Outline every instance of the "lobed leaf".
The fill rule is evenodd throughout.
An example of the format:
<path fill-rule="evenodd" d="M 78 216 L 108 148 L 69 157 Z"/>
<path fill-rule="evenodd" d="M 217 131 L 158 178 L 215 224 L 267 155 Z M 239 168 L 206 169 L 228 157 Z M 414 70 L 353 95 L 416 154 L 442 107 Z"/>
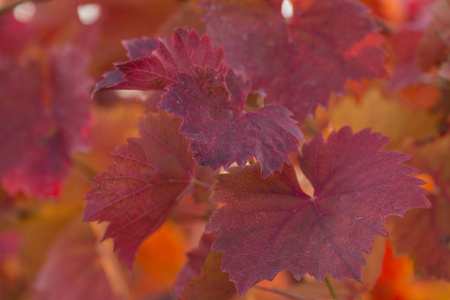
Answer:
<path fill-rule="evenodd" d="M 448 183 L 450 180 L 450 169 L 448 166 L 450 143 L 450 136 L 447 134 L 428 143 L 422 144 L 413 144 L 405 145 L 405 150 L 413 154 L 414 156 L 410 163 L 413 166 L 421 169 L 429 178 L 427 182 L 431 192 L 429 198 L 433 206 L 433 210 L 429 210 L 417 209 L 409 211 L 406 215 L 406 219 L 395 218 L 391 218 L 388 223 L 392 241 L 392 246 L 396 255 L 408 255 L 414 262 L 414 268 L 416 272 L 428 277 L 436 277 L 441 279 L 450 280 L 450 188 Z"/>
<path fill-rule="evenodd" d="M 329 274 L 338 280 L 345 277 L 361 280 L 361 267 L 364 263 L 364 253 L 370 253 L 372 239 L 375 235 L 388 236 L 385 227 L 385 217 L 391 215 L 404 216 L 405 211 L 414 207 L 431 207 L 421 186 L 422 181 L 409 175 L 417 171 L 413 168 L 399 163 L 410 158 L 409 155 L 379 150 L 387 144 L 389 139 L 366 129 L 354 135 L 348 126 L 331 134 L 326 142 L 319 135 L 303 146 L 302 153 L 298 158 L 299 166 L 314 188 L 314 196 L 307 196 L 299 186 L 293 167 L 286 165 L 283 171 L 265 179 L 259 178 L 260 166 L 256 164 L 242 170 L 230 169 L 228 174 L 220 175 L 211 201 L 225 203 L 223 207 L 217 210 L 207 225 L 207 231 L 217 230 L 217 237 L 212 247 L 213 251 L 223 252 L 222 271 L 230 273 L 230 280 L 235 283 L 238 293 L 242 295 L 259 280 L 272 280 L 280 270 L 289 270 L 298 281 L 307 273 L 321 281 Z"/>
<path fill-rule="evenodd" d="M 84 213 L 84 221 L 110 221 L 104 239 L 112 237 L 115 243 L 114 247 L 127 267 L 131 269 L 138 247 L 150 234 L 157 230 L 168 217 L 181 197 L 192 190 L 191 182 L 195 177 L 195 164 L 190 154 L 187 150 L 189 142 L 177 132 L 180 125 L 180 121 L 163 112 L 155 113 L 149 112 L 146 117 L 139 120 L 139 126 L 140 138 L 128 138 L 128 144 L 118 148 L 111 153 L 114 163 L 102 174 L 96 178 L 98 185 L 86 195 L 87 204 Z"/>
<path fill-rule="evenodd" d="M 105 79 L 97 84 L 94 92 L 101 90 L 132 89 L 145 90 L 162 90 L 169 84 L 178 82 L 177 73 L 181 72 L 193 74 L 192 65 L 217 67 L 223 59 L 223 52 L 222 48 L 214 49 L 211 44 L 209 38 L 205 35 L 199 37 L 195 30 L 176 28 L 173 39 L 165 38 L 158 38 L 158 48 L 151 39 L 145 38 L 139 42 L 135 40 L 123 43 L 127 49 L 131 60 L 127 62 L 114 64 L 117 70 L 105 74 Z M 140 57 L 140 55 L 147 55 L 147 57 Z"/>
<path fill-rule="evenodd" d="M 114 293 L 114 289 L 108 279 L 108 272 L 112 270 L 106 270 L 101 262 L 102 258 L 99 255 L 97 240 L 90 230 L 88 225 L 78 222 L 72 222 L 62 230 L 61 234 L 58 236 L 49 250 L 45 261 L 37 276 L 35 283 L 33 299 L 39 300 L 52 299 L 60 299 L 75 300 L 80 299 L 117 300 L 124 299 Z"/>
<path fill-rule="evenodd" d="M 221 267 L 222 253 L 210 252 L 205 261 L 204 265 L 202 266 L 200 275 L 191 282 L 184 290 L 180 299 L 185 300 L 201 300 L 218 299 L 225 300 L 234 298 L 236 295 L 236 290 L 234 285 L 231 281 L 230 283 L 228 274 L 222 272 Z"/>
<path fill-rule="evenodd" d="M 182 294 L 185 287 L 191 283 L 191 281 L 200 275 L 202 267 L 211 251 L 210 249 L 212 244 L 215 239 L 214 234 L 206 232 L 202 234 L 198 247 L 192 250 L 187 253 L 188 261 L 181 270 L 178 275 L 174 286 L 174 290 L 177 297 L 180 298 Z"/>
<path fill-rule="evenodd" d="M 0 76 L 2 80 L 0 87 L 0 93 L 2 100 L 0 107 L 0 138 L 4 143 L 0 151 L 0 176 L 6 190 L 11 194 L 15 194 L 21 191 L 29 195 L 46 197 L 58 195 L 74 152 L 87 150 L 90 143 L 89 133 L 91 123 L 89 109 L 89 89 L 91 85 L 91 79 L 86 75 L 85 70 L 87 59 L 84 54 L 74 47 L 69 45 L 62 47 L 53 47 L 48 56 L 48 65 L 41 65 L 35 61 L 31 61 L 22 66 L 12 60 L 4 59 L 0 64 Z"/>
<path fill-rule="evenodd" d="M 237 293 L 233 283 L 229 282 L 228 274 L 222 272 L 220 268 L 222 254 L 211 252 L 210 248 L 215 238 L 212 233 L 204 233 L 197 248 L 188 253 L 189 260 L 178 275 L 175 285 L 175 292 L 178 299 L 227 299 L 232 297 Z"/>
<path fill-rule="evenodd" d="M 293 0 L 294 13 L 290 20 L 285 20 L 281 14 L 281 0 L 268 1 L 262 0 L 204 0 L 201 4 L 206 10 L 207 33 L 215 44 L 224 46 L 226 59 L 233 68 L 246 74 L 253 83 L 253 89 L 266 97 L 266 103 L 282 105 L 292 111 L 299 122 L 303 122 L 308 115 L 312 115 L 318 105 L 326 106 L 331 92 L 339 93 L 343 91 L 346 80 L 358 80 L 382 76 L 386 73 L 383 68 L 385 55 L 380 45 L 384 39 L 376 33 L 377 28 L 372 19 L 367 16 L 369 10 L 359 2 L 347 0 Z"/>
<path fill-rule="evenodd" d="M 168 91 L 163 95 L 158 108 L 184 119 L 180 129 L 180 134 L 186 134 L 192 141 L 190 148 L 197 163 L 203 166 L 209 166 L 212 170 L 223 166 L 227 168 L 235 161 L 242 169 L 251 158 L 255 157 L 261 162 L 263 178 L 277 170 L 281 171 L 284 162 L 289 163 L 288 153 L 298 153 L 299 139 L 303 139 L 302 133 L 286 108 L 279 106 L 267 106 L 256 112 L 244 112 L 244 103 L 250 88 L 250 83 L 222 64 L 221 69 L 203 68 L 199 67 L 194 69 L 194 74 L 179 73 L 178 78 L 179 82 L 167 87 Z"/>

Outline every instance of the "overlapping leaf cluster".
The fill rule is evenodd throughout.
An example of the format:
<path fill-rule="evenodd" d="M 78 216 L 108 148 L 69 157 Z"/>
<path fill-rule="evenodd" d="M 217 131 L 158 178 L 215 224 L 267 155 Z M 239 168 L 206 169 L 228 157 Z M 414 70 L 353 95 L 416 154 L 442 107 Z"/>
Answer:
<path fill-rule="evenodd" d="M 381 150 L 389 141 L 367 130 L 354 135 L 348 127 L 331 135 L 326 143 L 320 136 L 303 146 L 299 160 L 300 168 L 314 186 L 314 196 L 307 196 L 298 185 L 294 169 L 283 164 L 290 164 L 288 153 L 298 154 L 299 142 L 303 135 L 291 116 L 290 108 L 300 123 L 320 105 L 326 105 L 331 92 L 342 92 L 346 80 L 353 80 L 384 75 L 383 61 L 384 55 L 379 45 L 382 40 L 363 6 L 351 1 L 295 1 L 293 18 L 287 22 L 280 13 L 281 1 L 205 1 L 207 30 L 217 45 L 224 46 L 226 62 L 221 47 L 214 49 L 206 35 L 200 36 L 188 29 L 175 29 L 174 39 L 158 38 L 157 43 L 148 39 L 124 43 L 132 60 L 114 65 L 117 69 L 105 75 L 105 79 L 97 85 L 96 91 L 120 89 L 165 90 L 156 108 L 184 119 L 178 131 L 192 141 L 189 148 L 195 161 L 214 170 L 221 166 L 227 169 L 234 161 L 242 170 L 229 169 L 229 174 L 220 176 L 213 190 L 212 201 L 227 204 L 213 215 L 206 228 L 218 236 L 211 249 L 223 253 L 222 270 L 227 272 L 241 295 L 260 280 L 271 279 L 282 270 L 290 270 L 299 281 L 307 272 L 322 281 L 327 275 L 360 279 L 364 253 L 369 253 L 373 235 L 386 235 L 384 218 L 389 215 L 404 216 L 405 211 L 414 207 L 429 207 L 419 180 L 411 177 L 417 170 L 399 164 L 409 157 Z M 197 182 L 194 176 L 186 178 L 179 192 L 172 188 L 170 200 L 158 199 L 169 191 L 164 182 L 178 183 L 176 168 L 168 168 L 169 174 L 148 161 L 155 159 L 168 166 L 166 157 L 178 160 L 181 154 L 174 155 L 180 149 L 169 142 L 182 138 L 176 134 L 176 126 L 164 133 L 173 132 L 169 137 L 154 139 L 158 125 L 141 125 L 139 141 L 130 140 L 129 144 L 114 154 L 115 162 L 98 180 L 100 185 L 87 195 L 88 205 L 85 211 L 85 220 L 111 221 L 105 237 L 114 237 L 120 258 L 131 268 L 132 257 L 143 238 L 132 238 L 137 232 L 147 234 L 155 230 L 169 214 L 151 216 L 156 209 L 163 209 L 165 203 L 175 203 L 182 190 Z M 250 91 L 258 92 L 265 96 L 266 106 L 254 112 L 244 112 L 244 103 Z M 150 147 L 162 142 L 167 153 L 157 152 Z M 132 46 L 140 49 L 141 57 L 132 55 Z M 147 230 L 139 221 L 149 216 Z M 251 158 L 256 158 L 257 164 L 245 167 Z M 228 62 L 243 74 L 238 76 Z M 164 174 L 163 179 L 154 178 L 155 174 Z M 128 238 L 123 240 L 117 226 Z M 139 145 L 139 154 L 133 149 L 135 144 Z M 127 207 L 129 211 L 125 217 L 122 211 Z M 134 161 L 142 166 L 131 167 Z M 148 114 L 145 119 L 156 118 Z M 344 39 L 337 33 L 345 33 Z"/>
<path fill-rule="evenodd" d="M 174 256 L 166 273 L 181 266 L 174 253 L 185 253 L 182 241 L 202 235 L 198 248 L 188 253 L 188 261 L 173 284 L 177 299 L 229 299 L 247 294 L 259 281 L 272 280 L 286 270 L 303 283 L 298 286 L 300 295 L 317 299 L 324 296 L 308 286 L 311 277 L 321 282 L 330 276 L 342 283 L 333 282 L 340 297 L 349 299 L 365 291 L 377 291 L 381 249 L 370 258 L 374 236 L 391 237 L 394 252 L 412 257 L 416 271 L 429 277 L 450 280 L 448 169 L 448 106 L 450 7 L 447 0 L 423 0 L 405 4 L 404 21 L 388 16 L 388 5 L 381 1 L 333 0 L 264 0 L 134 1 L 128 6 L 118 1 L 99 1 L 103 13 L 95 25 L 81 26 L 75 13 L 80 1 L 73 0 L 64 9 L 53 1 L 39 6 L 32 22 L 20 23 L 9 13 L 0 14 L 0 38 L 12 41 L 0 46 L 0 110 L 2 146 L 0 158 L 0 241 L 0 278 L 20 284 L 8 260 L 19 257 L 29 245 L 35 244 L 37 257 L 47 250 L 45 265 L 34 266 L 34 287 L 27 293 L 38 299 L 57 298 L 136 299 L 140 297 L 158 297 L 166 282 L 153 275 L 146 279 L 155 290 L 152 296 L 130 291 L 132 284 L 111 253 L 114 248 L 120 261 L 140 279 L 165 260 L 157 256 Z M 24 206 L 19 199 L 29 197 L 61 197 L 59 209 L 49 204 Z M 179 241 L 158 241 L 167 248 L 153 252 L 151 242 L 161 232 L 174 234 Z M 137 116 L 137 130 L 125 129 L 120 120 Z M 29 232 L 48 232 L 48 240 L 39 245 Z M 293 16 L 282 16 L 282 3 L 292 3 Z M 94 88 L 90 78 L 110 69 Z M 120 56 L 119 40 L 124 37 L 127 58 Z M 428 184 L 429 196 L 422 180 L 413 176 L 421 171 Z M 161 36 L 128 39 L 134 36 L 159 32 Z M 141 24 L 147 18 L 150 29 L 124 24 Z M 73 197 L 86 198 L 84 208 Z M 83 178 L 101 172 L 92 182 Z M 133 100 L 123 101 L 125 89 Z M 107 159 L 104 154 L 120 143 Z M 89 154 L 77 154 L 93 146 Z M 111 72 L 108 62 L 117 61 Z M 52 13 L 51 23 L 43 19 Z M 88 101 L 92 89 L 93 104 Z"/>

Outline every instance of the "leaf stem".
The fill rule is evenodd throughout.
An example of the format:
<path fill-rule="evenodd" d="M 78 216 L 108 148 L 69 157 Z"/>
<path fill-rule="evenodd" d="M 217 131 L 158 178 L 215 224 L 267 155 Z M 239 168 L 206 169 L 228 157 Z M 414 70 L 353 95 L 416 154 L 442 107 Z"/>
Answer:
<path fill-rule="evenodd" d="M 72 158 L 72 163 L 75 168 L 77 169 L 84 175 L 91 180 L 92 180 L 98 175 L 97 171 L 87 164 L 75 157 Z"/>
<path fill-rule="evenodd" d="M 207 189 L 211 189 L 212 185 L 212 184 L 207 183 L 196 179 L 194 178 L 192 179 L 191 180 L 191 184 L 196 185 L 203 187 Z"/>
<path fill-rule="evenodd" d="M 328 276 L 325 277 L 325 282 L 330 293 L 333 299 L 338 300 L 338 298 L 332 286 L 330 281 L 329 280 Z"/>
<path fill-rule="evenodd" d="M 306 300 L 306 298 L 303 298 L 298 296 L 292 295 L 282 291 L 275 289 L 263 287 L 263 286 L 256 285 L 252 287 L 263 291 L 264 291 L 279 295 L 289 298 L 297 300 Z"/>

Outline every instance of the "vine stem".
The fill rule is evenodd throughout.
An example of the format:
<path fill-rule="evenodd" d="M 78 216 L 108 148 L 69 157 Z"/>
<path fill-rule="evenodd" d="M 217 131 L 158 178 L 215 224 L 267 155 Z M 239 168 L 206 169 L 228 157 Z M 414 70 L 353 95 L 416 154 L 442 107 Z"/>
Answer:
<path fill-rule="evenodd" d="M 72 158 L 72 163 L 74 167 L 89 179 L 91 180 L 95 178 L 98 174 L 97 171 L 87 164 L 75 157 Z"/>
<path fill-rule="evenodd" d="M 338 298 L 332 286 L 330 281 L 329 280 L 328 276 L 325 277 L 325 282 L 330 293 L 333 299 L 338 300 Z"/>
<path fill-rule="evenodd" d="M 196 185 L 203 187 L 207 189 L 210 189 L 212 186 L 212 184 L 209 184 L 205 182 L 198 180 L 194 178 L 191 180 L 191 184 Z"/>
<path fill-rule="evenodd" d="M 263 287 L 263 286 L 256 285 L 252 287 L 263 291 L 264 291 L 279 295 L 289 298 L 297 300 L 306 300 L 308 299 L 304 298 L 298 296 L 292 295 L 288 293 L 275 289 Z"/>

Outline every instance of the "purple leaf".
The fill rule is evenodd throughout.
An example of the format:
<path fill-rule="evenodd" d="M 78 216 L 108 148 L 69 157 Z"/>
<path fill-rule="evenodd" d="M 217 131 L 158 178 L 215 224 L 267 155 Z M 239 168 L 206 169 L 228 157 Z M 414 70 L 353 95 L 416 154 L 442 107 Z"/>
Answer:
<path fill-rule="evenodd" d="M 178 74 L 179 83 L 174 84 L 167 87 L 168 91 L 164 94 L 158 108 L 166 111 L 177 116 L 181 116 L 184 120 L 180 129 L 180 134 L 186 134 L 189 139 L 193 140 L 189 149 L 194 152 L 194 158 L 198 164 L 216 169 L 223 165 L 227 169 L 234 161 L 242 168 L 251 158 L 255 157 L 260 161 L 262 168 L 262 174 L 265 178 L 276 170 L 281 171 L 284 162 L 289 163 L 288 153 L 298 153 L 299 139 L 303 139 L 302 133 L 286 108 L 279 106 L 267 106 L 256 112 L 244 112 L 244 103 L 250 88 L 250 83 L 246 81 L 222 64 L 219 70 L 196 68 L 194 74 Z"/>
<path fill-rule="evenodd" d="M 223 252 L 222 271 L 228 272 L 241 296 L 256 283 L 262 280 L 272 280 L 279 271 L 289 270 L 298 281 L 307 273 L 319 280 L 323 280 L 328 273 L 338 280 L 345 277 L 361 280 L 361 267 L 364 263 L 364 253 L 370 253 L 372 239 L 375 235 L 388 236 L 385 227 L 385 217 L 391 215 L 403 216 L 406 210 L 416 207 L 430 208 L 430 204 L 425 195 L 426 191 L 420 187 L 422 181 L 409 175 L 418 172 L 413 168 L 399 163 L 410 158 L 409 155 L 380 150 L 388 143 L 388 138 L 366 130 L 353 134 L 348 126 L 331 134 L 326 142 L 319 135 L 303 146 L 302 155 L 298 157 L 300 167 L 314 188 L 314 196 L 307 196 L 300 187 L 293 168 L 286 166 L 281 174 L 277 173 L 266 179 L 259 178 L 260 166 L 256 164 L 241 170 L 234 168 L 229 170 L 229 174 L 220 175 L 211 200 L 226 204 L 215 212 L 207 226 L 208 231 L 216 230 L 216 240 L 211 247 L 213 251 Z"/>
<path fill-rule="evenodd" d="M 127 62 L 114 64 L 117 70 L 105 74 L 105 79 L 97 84 L 95 91 L 104 90 L 130 89 L 145 90 L 162 90 L 169 84 L 178 82 L 177 73 L 181 72 L 193 74 L 192 65 L 217 67 L 223 59 L 223 52 L 222 48 L 214 49 L 211 44 L 209 38 L 205 35 L 199 37 L 195 30 L 182 29 L 178 28 L 174 32 L 174 39 L 164 38 L 158 38 L 158 48 L 154 49 L 154 43 L 151 39 L 146 39 L 139 42 L 135 40 L 123 42 L 125 46 L 128 50 L 131 60 Z M 147 57 L 136 57 L 134 56 L 149 54 Z M 120 77 L 118 72 L 123 73 Z M 144 49 L 147 45 L 148 49 Z"/>
<path fill-rule="evenodd" d="M 326 106 L 330 94 L 343 92 L 346 80 L 360 80 L 364 78 L 373 78 L 385 75 L 384 66 L 385 53 L 380 46 L 384 38 L 375 33 L 377 28 L 373 20 L 368 17 L 368 9 L 358 1 L 342 0 L 317 0 L 307 1 L 301 0 L 293 1 L 294 9 L 294 16 L 288 22 L 281 14 L 281 0 L 268 1 L 262 0 L 204 0 L 201 5 L 206 9 L 207 32 L 214 44 L 224 46 L 226 59 L 234 69 L 245 73 L 252 82 L 254 90 L 266 97 L 266 103 L 282 105 L 292 111 L 299 122 L 303 122 L 307 116 L 313 114 L 317 105 Z"/>

